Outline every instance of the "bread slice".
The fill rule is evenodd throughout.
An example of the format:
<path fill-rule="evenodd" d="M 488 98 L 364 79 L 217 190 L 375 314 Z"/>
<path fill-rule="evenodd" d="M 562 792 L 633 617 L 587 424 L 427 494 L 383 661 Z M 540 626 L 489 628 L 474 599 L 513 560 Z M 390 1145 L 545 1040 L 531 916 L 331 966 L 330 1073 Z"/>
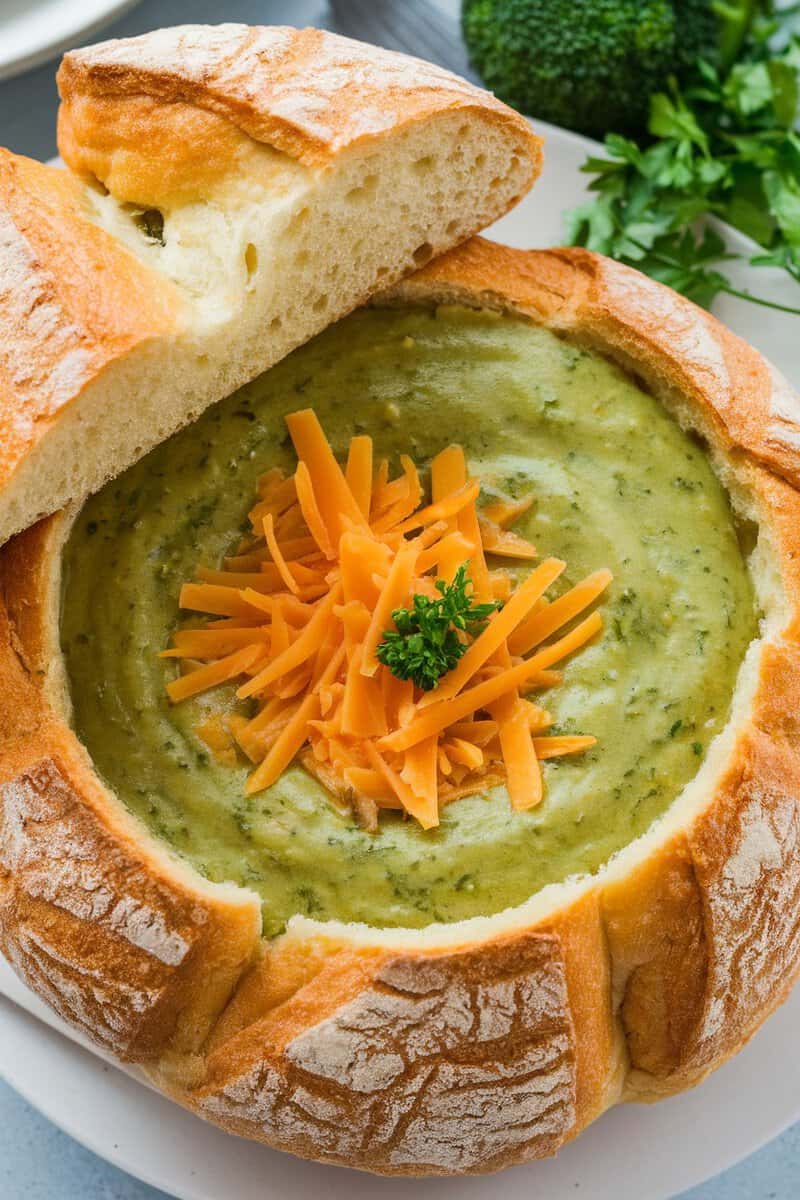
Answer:
<path fill-rule="evenodd" d="M 0 753 L 0 864 L 0 945 L 22 976 L 62 1014 L 116 1053 L 143 1064 L 154 1082 L 187 1107 L 225 1129 L 310 1158 L 391 1174 L 481 1173 L 551 1154 L 617 1100 L 657 1098 L 694 1084 L 738 1049 L 787 994 L 800 969 L 800 480 L 798 399 L 757 353 L 692 304 L 632 270 L 582 250 L 516 252 L 477 239 L 453 251 L 375 301 L 384 304 L 453 302 L 515 313 L 609 356 L 640 377 L 682 424 L 702 438 L 739 514 L 756 534 L 750 565 L 764 619 L 742 667 L 727 727 L 712 744 L 696 776 L 660 821 L 596 873 L 547 887 L 518 908 L 449 925 L 386 930 L 294 917 L 282 938 L 259 943 L 256 898 L 245 890 L 210 884 L 155 844 L 102 785 L 68 723 L 57 629 L 60 549 L 68 519 L 58 515 L 15 540 L 0 556 L 0 729 L 9 732 Z"/>
<path fill-rule="evenodd" d="M 499 217 L 530 187 L 540 169 L 540 143 L 523 119 L 489 95 L 437 67 L 318 31 L 222 25 L 178 27 L 70 52 L 60 68 L 59 146 L 70 174 L 0 152 L 0 541 L 74 498 L 92 491 L 203 410 L 385 286 Z"/>

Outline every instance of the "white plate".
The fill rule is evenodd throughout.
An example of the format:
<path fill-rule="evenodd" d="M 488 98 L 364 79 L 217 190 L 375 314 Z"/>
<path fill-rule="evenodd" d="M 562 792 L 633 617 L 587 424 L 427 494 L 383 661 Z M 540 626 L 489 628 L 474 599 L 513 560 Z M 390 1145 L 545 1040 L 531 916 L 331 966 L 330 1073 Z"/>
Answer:
<path fill-rule="evenodd" d="M 306 1163 L 217 1131 L 66 1039 L 9 1002 L 0 999 L 0 1074 L 38 1109 L 78 1141 L 136 1177 L 184 1200 L 302 1200 L 323 1194 L 331 1200 L 373 1200 L 377 1194 L 396 1200 L 607 1200 L 665 1200 L 736 1163 L 800 1118 L 800 988 L 743 1052 L 695 1090 L 653 1106 L 625 1106 L 609 1112 L 553 1160 L 513 1169 L 487 1180 L 382 1180 L 350 1171 Z M 544 177 L 532 194 L 492 230 L 492 236 L 523 248 L 560 243 L 563 210 L 581 201 L 585 182 L 578 169 L 592 143 L 557 129 L 548 129 Z M 726 298 L 720 312 L 729 324 L 766 352 L 790 377 L 800 381 L 800 342 L 798 320 Z M 797 303 L 779 272 L 737 267 L 737 284 L 788 303 Z"/>
<path fill-rule="evenodd" d="M 537 248 L 564 244 L 564 212 L 588 198 L 586 187 L 589 177 L 581 173 L 580 168 L 588 154 L 602 154 L 602 147 L 588 138 L 536 121 L 534 127 L 545 138 L 545 158 L 543 172 L 532 193 L 490 230 L 491 238 L 519 248 Z M 731 328 L 758 348 L 790 378 L 796 387 L 800 386 L 800 317 L 785 314 L 722 294 L 714 305 L 714 313 Z M 723 264 L 723 268 L 736 288 L 781 304 L 800 309 L 800 287 L 778 268 L 752 267 L 744 261 Z M 730 249 L 748 256 L 757 252 L 758 246 L 731 227 L 716 222 Z"/>
<path fill-rule="evenodd" d="M 8 78 L 40 64 L 75 42 L 79 38 L 94 33 L 133 6 L 139 0 L 0 0 L 0 80 Z"/>
<path fill-rule="evenodd" d="M 490 1178 L 379 1181 L 362 1173 L 308 1163 L 223 1133 L 192 1116 L 0 998 L 0 1074 L 34 1106 L 83 1145 L 139 1179 L 184 1200 L 305 1200 L 322 1195 L 332 1200 L 524 1200 L 665 1200 L 718 1173 L 764 1144 L 800 1116 L 800 988 L 741 1053 L 693 1091 L 655 1105 L 631 1105 L 611 1110 L 554 1159 L 510 1170 Z"/>

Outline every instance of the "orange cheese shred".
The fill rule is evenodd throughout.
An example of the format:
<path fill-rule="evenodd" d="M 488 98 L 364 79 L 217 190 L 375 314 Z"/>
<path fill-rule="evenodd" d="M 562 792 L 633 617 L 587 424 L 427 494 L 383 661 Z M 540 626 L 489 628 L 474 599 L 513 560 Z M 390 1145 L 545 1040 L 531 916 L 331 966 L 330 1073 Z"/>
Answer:
<path fill-rule="evenodd" d="M 326 558 L 331 560 L 335 558 L 334 546 L 326 524 L 319 508 L 310 474 L 305 463 L 299 462 L 296 475 L 299 505 L 312 537 Z"/>
<path fill-rule="evenodd" d="M 348 602 L 357 600 L 364 604 L 371 611 L 377 599 L 382 583 L 376 583 L 375 578 L 383 579 L 388 573 L 391 563 L 391 553 L 387 547 L 356 532 L 347 532 L 339 541 L 339 561 L 345 600 Z"/>
<path fill-rule="evenodd" d="M 270 653 L 273 660 L 279 657 L 288 649 L 291 639 L 289 628 L 285 615 L 285 606 L 277 596 L 273 601 L 271 632 Z"/>
<path fill-rule="evenodd" d="M 455 492 L 437 503 L 433 503 L 419 510 L 410 518 L 396 527 L 399 532 L 405 533 L 442 520 L 455 516 L 476 500 L 480 489 L 478 481 L 472 481 L 465 484 Z"/>
<path fill-rule="evenodd" d="M 252 663 L 261 651 L 261 647 L 251 645 L 243 648 L 210 664 L 192 671 L 175 679 L 167 685 L 167 691 L 170 699 L 175 703 L 236 678 Z"/>
<path fill-rule="evenodd" d="M 373 441 L 371 437 L 364 435 L 353 437 L 350 444 L 345 473 L 345 479 L 363 517 L 369 521 L 372 494 L 373 454 Z"/>
<path fill-rule="evenodd" d="M 245 617 L 252 614 L 252 608 L 243 598 L 241 592 L 232 588 L 203 583 L 189 583 L 182 586 L 179 598 L 179 607 L 210 615 Z"/>
<path fill-rule="evenodd" d="M 425 806 L 431 817 L 438 811 L 438 738 L 432 737 L 417 744 L 406 752 L 401 775 L 413 793 Z"/>
<path fill-rule="evenodd" d="M 534 560 L 537 556 L 536 546 L 512 531 L 504 529 L 479 515 L 479 525 L 485 552 L 498 556 L 526 560 Z"/>
<path fill-rule="evenodd" d="M 382 756 L 372 741 L 365 743 L 365 750 L 369 761 L 383 776 L 407 812 L 418 820 L 423 829 L 433 828 L 439 824 L 439 817 L 434 805 L 424 798 L 417 797 L 405 780 L 393 770 Z"/>
<path fill-rule="evenodd" d="M 262 562 L 260 570 L 255 572 L 217 571 L 200 567 L 197 575 L 205 582 L 214 587 L 226 587 L 238 589 L 248 587 L 266 594 L 280 589 L 283 581 L 279 571 L 274 563 Z M 293 577 L 300 585 L 311 585 L 319 582 L 321 578 L 320 572 L 312 569 L 300 563 L 292 563 L 291 569 Z"/>
<path fill-rule="evenodd" d="M 263 520 L 264 535 L 273 561 L 282 579 L 290 591 L 296 595 L 299 594 L 300 588 L 285 559 L 282 551 L 276 539 L 274 529 L 274 518 L 272 513 L 267 513 Z"/>
<path fill-rule="evenodd" d="M 458 445 L 450 445 L 434 457 L 431 463 L 431 481 L 432 497 L 434 502 L 440 502 L 463 486 L 466 480 L 466 463 L 462 447 Z"/>
<path fill-rule="evenodd" d="M 444 577 L 450 580 L 460 565 L 474 553 L 475 546 L 456 530 L 439 539 L 420 553 L 417 562 L 417 571 L 421 576 L 435 566 L 439 566 L 439 577 Z"/>
<path fill-rule="evenodd" d="M 340 519 L 344 514 L 358 527 L 366 527 L 365 519 L 338 463 L 316 415 L 313 410 L 307 409 L 286 416 L 286 423 L 300 462 L 306 466 L 319 506 L 319 510 L 331 540 L 335 542 L 344 530 Z"/>
<path fill-rule="evenodd" d="M 600 596 L 612 580 L 612 573 L 605 568 L 592 574 L 568 591 L 564 595 L 541 610 L 533 613 L 509 637 L 509 648 L 512 654 L 525 654 L 583 611 Z"/>
<path fill-rule="evenodd" d="M 443 746 L 451 762 L 459 763 L 473 770 L 479 769 L 484 763 L 484 755 L 480 747 L 469 741 L 456 736 L 451 735 Z"/>
<path fill-rule="evenodd" d="M 505 704 L 494 710 L 498 717 L 499 737 L 503 761 L 506 769 L 507 786 L 512 808 L 518 812 L 540 804 L 543 793 L 541 773 L 530 728 L 530 724 L 524 702 L 515 696 L 505 698 Z"/>
<path fill-rule="evenodd" d="M 382 773 L 374 768 L 362 767 L 355 765 L 345 766 L 343 773 L 345 781 L 354 791 L 373 799 L 379 800 L 387 797 L 391 794 L 391 790 Z"/>
<path fill-rule="evenodd" d="M 416 467 L 412 460 L 405 455 L 401 455 L 401 462 L 404 472 L 404 479 L 395 482 L 405 484 L 402 494 L 378 519 L 373 522 L 373 530 L 377 533 L 385 533 L 391 530 L 418 508 L 421 500 L 422 491 Z M 385 491 L 390 487 L 395 486 L 390 484 Z"/>
<path fill-rule="evenodd" d="M 159 657 L 166 658 L 190 658 L 215 660 L 226 656 L 238 649 L 260 642 L 268 642 L 270 637 L 269 626 L 260 628 L 246 627 L 241 629 L 215 630 L 204 629 L 180 631 L 174 635 L 174 647 L 160 652 Z"/>
<path fill-rule="evenodd" d="M 537 756 L 541 759 L 551 758 L 576 753 L 580 753 L 595 745 L 597 741 L 595 737 L 588 735 L 581 736 L 577 735 L 556 735 L 548 737 L 534 737 L 533 742 Z"/>
<path fill-rule="evenodd" d="M 342 732 L 347 735 L 362 738 L 371 738 L 381 736 L 388 732 L 382 689 L 380 680 L 365 674 L 361 670 L 363 659 L 363 644 L 355 647 L 349 662 L 341 708 L 342 718 Z"/>
<path fill-rule="evenodd" d="M 499 499 L 491 502 L 484 507 L 482 513 L 486 520 L 506 529 L 528 511 L 533 503 L 533 496 L 529 495 L 516 500 Z"/>

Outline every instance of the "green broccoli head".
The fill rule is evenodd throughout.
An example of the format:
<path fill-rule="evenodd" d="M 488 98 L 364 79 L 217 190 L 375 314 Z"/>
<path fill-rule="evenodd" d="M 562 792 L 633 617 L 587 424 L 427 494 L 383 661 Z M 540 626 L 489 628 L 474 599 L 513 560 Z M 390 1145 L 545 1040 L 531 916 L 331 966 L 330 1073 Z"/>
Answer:
<path fill-rule="evenodd" d="M 646 128 L 650 94 L 663 88 L 670 74 L 684 80 L 699 56 L 714 60 L 719 28 L 711 0 L 464 0 L 462 14 L 464 35 L 473 66 L 498 97 L 524 113 L 597 137 L 613 131 L 634 136 Z"/>

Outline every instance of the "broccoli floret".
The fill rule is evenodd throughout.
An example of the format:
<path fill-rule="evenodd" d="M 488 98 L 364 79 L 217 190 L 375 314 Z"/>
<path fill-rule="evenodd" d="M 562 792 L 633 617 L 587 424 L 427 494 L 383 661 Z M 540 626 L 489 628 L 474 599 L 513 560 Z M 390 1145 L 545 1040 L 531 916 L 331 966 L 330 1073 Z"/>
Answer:
<path fill-rule="evenodd" d="M 650 94 L 663 88 L 670 74 L 684 81 L 700 56 L 714 62 L 719 35 L 713 0 L 464 0 L 462 14 L 464 35 L 473 66 L 498 97 L 526 114 L 597 137 L 611 131 L 636 136 L 646 129 Z"/>

